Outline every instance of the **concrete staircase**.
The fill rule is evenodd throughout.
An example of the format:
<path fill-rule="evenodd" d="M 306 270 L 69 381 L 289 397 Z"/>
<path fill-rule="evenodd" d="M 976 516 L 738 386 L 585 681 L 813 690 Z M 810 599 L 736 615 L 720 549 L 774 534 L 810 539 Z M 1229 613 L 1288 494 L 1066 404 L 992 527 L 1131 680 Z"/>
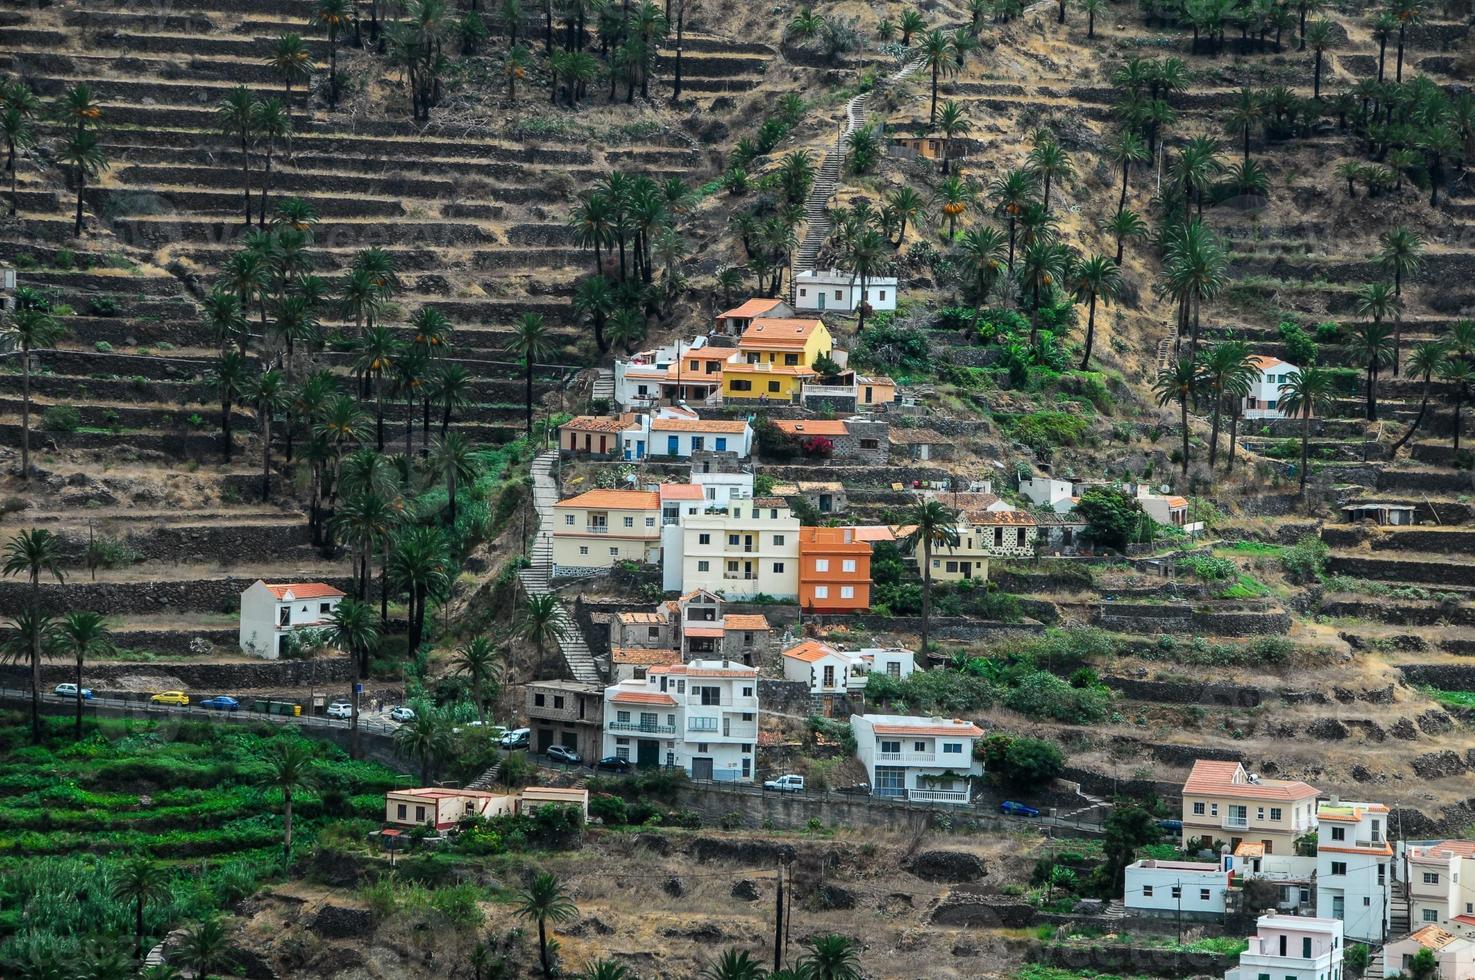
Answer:
<path fill-rule="evenodd" d="M 1079 808 L 1060 814 L 1058 819 L 1080 823 L 1102 823 L 1111 808 L 1110 802 L 1077 789 L 1075 794 L 1086 803 Z"/>
<path fill-rule="evenodd" d="M 1157 373 L 1167 369 L 1172 365 L 1175 351 L 1175 343 L 1173 338 L 1163 338 L 1158 344 L 1156 353 Z"/>
<path fill-rule="evenodd" d="M 1389 924 L 1389 937 L 1400 938 L 1412 932 L 1411 910 L 1405 887 L 1402 882 L 1395 882 L 1390 897 Z"/>
<path fill-rule="evenodd" d="M 795 258 L 791 272 L 791 291 L 795 277 L 800 273 L 812 271 L 818 252 L 831 233 L 832 224 L 828 216 L 828 204 L 838 182 L 845 154 L 845 142 L 848 136 L 864 124 L 869 93 L 863 93 L 852 98 L 847 104 L 847 127 L 827 152 L 819 168 L 804 207 L 806 231 Z M 916 59 L 885 79 L 887 84 L 901 81 L 921 68 L 922 60 Z"/>
<path fill-rule="evenodd" d="M 1384 977 L 1385 953 L 1385 947 L 1379 946 L 1370 955 L 1367 967 L 1362 976 L 1371 980 Z"/>
<path fill-rule="evenodd" d="M 614 374 L 611 368 L 599 368 L 591 390 L 591 400 L 597 401 L 601 399 L 612 403 L 614 394 Z"/>
<path fill-rule="evenodd" d="M 499 757 L 494 764 L 467 784 L 466 788 L 474 790 L 488 790 L 495 785 L 499 778 L 503 763 L 503 757 Z"/>
<path fill-rule="evenodd" d="M 539 525 L 529 557 L 531 565 L 518 571 L 518 579 L 527 595 L 544 595 L 551 592 L 554 506 L 559 498 L 553 472 L 558 456 L 557 451 L 551 450 L 536 456 L 530 466 L 534 506 L 539 518 Z M 558 633 L 560 650 L 572 676 L 581 683 L 597 684 L 603 681 L 602 674 L 581 634 L 560 602 L 554 622 Z"/>
<path fill-rule="evenodd" d="M 1102 919 L 1117 920 L 1125 918 L 1127 914 L 1126 908 L 1123 902 L 1117 899 L 1111 899 L 1102 914 Z"/>

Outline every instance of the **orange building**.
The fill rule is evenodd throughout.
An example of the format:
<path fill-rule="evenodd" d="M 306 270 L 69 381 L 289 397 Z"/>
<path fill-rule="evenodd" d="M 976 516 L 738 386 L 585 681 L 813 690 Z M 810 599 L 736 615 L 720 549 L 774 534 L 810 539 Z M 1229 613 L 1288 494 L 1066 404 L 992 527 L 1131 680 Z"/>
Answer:
<path fill-rule="evenodd" d="M 798 600 L 801 608 L 806 611 L 840 613 L 867 610 L 870 606 L 871 566 L 871 544 L 850 527 L 801 527 L 799 534 L 799 559 Z"/>

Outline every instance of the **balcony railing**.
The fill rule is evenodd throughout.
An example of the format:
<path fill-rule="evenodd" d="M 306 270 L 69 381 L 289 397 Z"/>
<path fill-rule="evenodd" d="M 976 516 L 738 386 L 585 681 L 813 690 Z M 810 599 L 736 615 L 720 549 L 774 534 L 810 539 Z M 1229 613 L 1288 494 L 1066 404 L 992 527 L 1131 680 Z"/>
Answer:
<path fill-rule="evenodd" d="M 1222 824 L 1223 829 L 1248 829 L 1249 822 L 1247 817 L 1224 816 Z"/>
<path fill-rule="evenodd" d="M 757 574 L 728 573 L 724 573 L 723 578 L 726 580 L 749 581 L 755 581 L 759 578 Z"/>
<path fill-rule="evenodd" d="M 876 757 L 876 762 L 898 763 L 922 765 L 939 765 L 939 756 L 935 753 L 895 752 L 877 752 Z"/>
<path fill-rule="evenodd" d="M 589 534 L 609 534 L 609 529 L 607 525 L 598 525 L 590 524 L 585 526 L 585 532 Z"/>
<path fill-rule="evenodd" d="M 623 722 L 615 721 L 607 723 L 608 730 L 618 732 L 630 732 L 643 734 L 672 735 L 676 733 L 675 725 L 649 724 L 638 722 Z"/>
<path fill-rule="evenodd" d="M 914 801 L 925 802 L 966 804 L 970 801 L 970 793 L 966 790 L 946 790 L 917 788 L 908 790 L 908 798 Z"/>

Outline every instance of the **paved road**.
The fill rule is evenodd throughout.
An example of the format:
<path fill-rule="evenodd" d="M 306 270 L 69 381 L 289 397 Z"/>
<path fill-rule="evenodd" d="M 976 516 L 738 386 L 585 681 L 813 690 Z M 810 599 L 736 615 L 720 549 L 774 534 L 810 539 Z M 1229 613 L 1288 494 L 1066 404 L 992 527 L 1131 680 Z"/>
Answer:
<path fill-rule="evenodd" d="M 160 717 L 175 717 L 217 722 L 242 724 L 262 721 L 300 726 L 305 729 L 321 728 L 348 731 L 351 721 L 309 715 L 295 716 L 271 714 L 246 710 L 228 711 L 206 709 L 197 705 L 181 706 L 155 704 L 148 701 L 109 697 L 95 697 L 84 702 L 84 713 L 104 711 L 113 714 Z M 360 712 L 360 731 L 391 736 L 400 726 L 389 720 L 387 710 L 375 714 Z M 0 701 L 27 707 L 30 702 L 30 690 L 0 688 Z M 71 708 L 73 699 L 44 692 L 41 700 L 50 715 L 58 708 Z"/>

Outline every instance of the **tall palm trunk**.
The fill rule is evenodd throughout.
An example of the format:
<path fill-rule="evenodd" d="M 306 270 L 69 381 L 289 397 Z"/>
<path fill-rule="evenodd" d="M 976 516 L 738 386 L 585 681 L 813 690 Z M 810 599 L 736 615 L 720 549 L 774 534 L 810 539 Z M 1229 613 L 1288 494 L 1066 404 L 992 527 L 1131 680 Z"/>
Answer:
<path fill-rule="evenodd" d="M 1408 441 L 1420 426 L 1426 412 L 1428 404 L 1431 384 L 1431 373 L 1425 373 L 1420 406 L 1415 418 L 1406 432 L 1395 442 L 1390 452 L 1390 459 L 1395 458 L 1397 453 Z"/>
<path fill-rule="evenodd" d="M 293 828 L 293 795 L 291 789 L 284 789 L 284 819 L 283 842 L 283 863 L 285 868 L 290 864 L 291 856 Z"/>
<path fill-rule="evenodd" d="M 75 740 L 80 742 L 82 737 L 83 713 L 83 681 L 84 655 L 80 649 L 76 652 L 75 673 L 75 684 L 77 689 L 75 719 Z"/>
<path fill-rule="evenodd" d="M 927 656 L 929 632 L 931 603 L 930 591 L 931 577 L 930 573 L 932 548 L 931 539 L 923 537 L 923 580 L 921 642 L 920 652 L 925 662 Z"/>
<path fill-rule="evenodd" d="M 40 609 L 39 568 L 30 575 L 30 595 L 31 617 L 29 643 L 30 653 L 31 693 L 30 691 L 32 739 L 33 744 L 39 745 L 42 741 L 42 734 L 40 718 L 40 692 L 41 678 L 40 659 L 41 655 L 40 642 Z"/>
<path fill-rule="evenodd" d="M 1180 400 L 1180 419 L 1182 431 L 1182 473 L 1186 480 L 1189 468 L 1189 451 L 1188 397 L 1185 393 Z"/>
<path fill-rule="evenodd" d="M 526 434 L 530 440 L 532 434 L 533 412 L 533 364 L 531 354 L 528 354 L 525 373 Z"/>
<path fill-rule="evenodd" d="M 1088 305 L 1088 325 L 1085 340 L 1083 357 L 1080 370 L 1084 371 L 1088 370 L 1094 342 L 1094 320 L 1097 298 L 1096 294 L 1092 291 Z"/>
<path fill-rule="evenodd" d="M 83 217 L 83 199 L 86 183 L 85 172 L 79 165 L 77 175 L 78 186 L 76 204 L 74 228 L 74 237 L 80 237 L 82 231 Z"/>
<path fill-rule="evenodd" d="M 272 426 L 272 412 L 265 411 L 262 418 L 263 436 L 263 464 L 262 501 L 266 503 L 270 499 L 271 479 L 271 448 Z"/>
<path fill-rule="evenodd" d="M 1211 435 L 1209 459 L 1209 468 L 1211 481 L 1217 461 L 1222 404 L 1222 393 L 1214 398 L 1214 403 L 1212 407 L 1211 424 Z"/>
<path fill-rule="evenodd" d="M 1300 462 L 1300 481 L 1299 494 L 1304 503 L 1306 493 L 1308 460 L 1309 450 L 1309 434 L 1311 415 L 1309 407 L 1304 410 L 1303 416 L 1301 457 Z"/>
<path fill-rule="evenodd" d="M 231 416 L 232 400 L 226 397 L 222 402 L 222 433 L 223 441 L 222 450 L 225 463 L 230 464 L 232 457 L 233 445 L 231 427 Z"/>
<path fill-rule="evenodd" d="M 30 349 L 29 344 L 23 344 L 21 350 L 22 374 L 23 383 L 22 428 L 22 446 L 21 475 L 23 480 L 28 481 L 30 475 L 29 452 L 30 390 L 31 371 L 30 364 Z"/>

